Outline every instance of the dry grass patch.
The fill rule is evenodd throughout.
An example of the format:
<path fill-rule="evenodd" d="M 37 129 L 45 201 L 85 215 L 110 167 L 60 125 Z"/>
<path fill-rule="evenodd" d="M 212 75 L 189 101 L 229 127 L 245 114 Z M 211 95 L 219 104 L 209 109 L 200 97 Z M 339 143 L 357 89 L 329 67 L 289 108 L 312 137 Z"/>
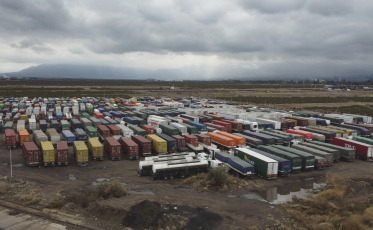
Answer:
<path fill-rule="evenodd" d="M 102 183 L 98 185 L 96 190 L 96 194 L 98 198 L 108 199 L 112 197 L 119 198 L 124 196 L 127 195 L 127 191 L 123 185 L 120 182 L 116 181 L 110 181 L 112 182 L 108 182 Z"/>

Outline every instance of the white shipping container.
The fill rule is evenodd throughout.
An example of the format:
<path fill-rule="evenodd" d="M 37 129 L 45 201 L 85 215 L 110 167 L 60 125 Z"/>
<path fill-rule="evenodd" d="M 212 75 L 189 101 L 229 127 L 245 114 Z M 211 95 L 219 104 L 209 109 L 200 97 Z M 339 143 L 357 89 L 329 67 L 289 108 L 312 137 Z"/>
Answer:
<path fill-rule="evenodd" d="M 170 126 L 174 127 L 178 129 L 182 135 L 188 134 L 187 129 L 187 127 L 180 124 L 178 123 L 172 122 L 171 121 Z"/>
<path fill-rule="evenodd" d="M 70 107 L 66 106 L 63 108 L 63 114 L 69 113 L 70 111 Z"/>
<path fill-rule="evenodd" d="M 120 128 L 122 133 L 123 137 L 130 137 L 134 135 L 134 134 L 133 130 L 124 125 L 120 124 L 116 124 L 117 127 Z"/>
<path fill-rule="evenodd" d="M 26 110 L 26 115 L 31 116 L 33 112 L 33 108 L 31 107 L 27 107 Z"/>
<path fill-rule="evenodd" d="M 29 130 L 36 130 L 36 119 L 35 118 L 31 118 L 27 121 L 29 121 Z"/>
<path fill-rule="evenodd" d="M 25 120 L 18 120 L 17 125 L 17 132 L 20 130 L 25 129 Z"/>
<path fill-rule="evenodd" d="M 72 110 L 73 115 L 75 115 L 79 114 L 79 107 L 78 106 L 74 106 L 73 105 Z"/>

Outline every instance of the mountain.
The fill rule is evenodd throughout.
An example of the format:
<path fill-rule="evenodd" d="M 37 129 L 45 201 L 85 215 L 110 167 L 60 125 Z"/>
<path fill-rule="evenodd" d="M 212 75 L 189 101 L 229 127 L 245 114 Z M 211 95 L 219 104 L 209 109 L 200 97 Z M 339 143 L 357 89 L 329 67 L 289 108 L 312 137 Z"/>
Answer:
<path fill-rule="evenodd" d="M 141 79 L 154 78 L 153 71 L 143 69 L 127 68 L 123 68 L 103 66 L 77 65 L 75 64 L 42 64 L 37 66 L 33 66 L 25 69 L 18 72 L 9 73 L 5 74 L 12 77 L 25 77 L 48 78 L 65 78 L 88 79 Z"/>

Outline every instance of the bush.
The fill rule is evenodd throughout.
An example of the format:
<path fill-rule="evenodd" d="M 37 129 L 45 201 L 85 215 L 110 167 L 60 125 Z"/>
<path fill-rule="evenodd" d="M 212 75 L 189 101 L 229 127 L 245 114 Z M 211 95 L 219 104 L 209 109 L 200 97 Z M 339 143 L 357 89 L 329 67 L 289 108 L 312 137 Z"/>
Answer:
<path fill-rule="evenodd" d="M 213 185 L 218 186 L 222 186 L 227 183 L 228 174 L 225 168 L 223 167 L 216 167 L 210 171 L 208 175 L 208 179 L 210 180 Z"/>
<path fill-rule="evenodd" d="M 125 189 L 123 185 L 116 181 L 111 181 L 113 182 L 107 182 L 99 184 L 97 188 L 97 193 L 98 197 L 102 197 L 104 199 L 108 199 L 111 197 L 119 198 L 126 195 L 127 194 L 127 190 Z"/>

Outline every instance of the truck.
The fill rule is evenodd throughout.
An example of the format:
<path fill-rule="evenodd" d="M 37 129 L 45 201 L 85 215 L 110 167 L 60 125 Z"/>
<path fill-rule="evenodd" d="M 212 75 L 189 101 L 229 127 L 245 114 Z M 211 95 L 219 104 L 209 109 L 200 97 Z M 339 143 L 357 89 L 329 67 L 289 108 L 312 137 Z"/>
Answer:
<path fill-rule="evenodd" d="M 183 152 L 188 150 L 186 146 L 186 142 L 185 138 L 179 135 L 172 135 L 171 137 L 175 139 L 177 142 L 177 147 L 179 151 Z"/>
<path fill-rule="evenodd" d="M 300 171 L 302 168 L 302 158 L 299 156 L 292 153 L 287 152 L 276 148 L 271 146 L 267 146 L 261 145 L 262 146 L 258 146 L 258 150 L 260 150 L 271 154 L 288 160 L 291 162 L 291 171 L 292 173 L 296 173 Z M 251 149 L 254 151 L 255 151 L 255 149 Z"/>
<path fill-rule="evenodd" d="M 238 157 L 229 155 L 228 153 L 218 151 L 214 153 L 214 158 L 217 159 L 222 162 L 225 167 L 227 167 L 229 172 L 233 174 L 240 175 L 238 176 L 252 178 L 255 174 L 255 169 L 253 165 L 243 160 Z"/>
<path fill-rule="evenodd" d="M 307 152 L 315 156 L 318 156 L 326 159 L 327 160 L 327 164 L 330 165 L 333 163 L 334 159 L 334 157 L 332 153 L 325 152 L 312 147 L 304 146 L 306 145 L 302 145 L 298 144 L 300 145 L 293 145 L 292 148 L 294 148 L 304 152 Z"/>
<path fill-rule="evenodd" d="M 143 155 L 144 156 L 148 156 L 152 154 L 152 142 L 144 137 L 139 135 L 133 135 L 135 136 L 131 136 L 131 139 L 138 144 L 139 148 L 139 153 Z"/>
<path fill-rule="evenodd" d="M 151 135 L 147 135 L 146 138 L 151 141 L 152 141 L 152 148 L 155 153 L 160 154 L 166 154 L 168 150 L 167 145 L 167 141 L 161 138 L 155 134 L 149 134 Z"/>
<path fill-rule="evenodd" d="M 338 162 L 341 156 L 340 151 L 336 149 L 329 148 L 324 146 L 318 145 L 313 142 L 306 142 L 302 143 L 299 143 L 302 145 L 319 150 L 324 152 L 331 153 L 333 156 L 333 162 Z"/>
<path fill-rule="evenodd" d="M 281 176 L 288 176 L 288 172 L 289 174 L 292 170 L 292 165 L 290 160 L 286 159 L 270 153 L 263 151 L 258 149 L 250 148 L 250 150 L 258 153 L 262 155 L 270 158 L 274 160 L 278 161 L 278 175 Z"/>
<path fill-rule="evenodd" d="M 44 141 L 39 144 L 41 145 L 42 157 L 43 165 L 46 166 L 55 166 L 55 150 L 53 146 L 52 142 L 48 141 Z"/>
<path fill-rule="evenodd" d="M 235 140 L 238 146 L 246 146 L 246 139 L 240 136 L 237 136 L 233 134 L 225 132 L 218 131 L 214 133 L 225 136 L 231 138 Z"/>
<path fill-rule="evenodd" d="M 242 134 L 244 135 L 258 139 L 262 141 L 264 145 L 273 145 L 277 143 L 281 143 L 281 141 L 277 139 L 281 139 L 268 135 L 256 132 L 247 131 L 243 131 Z"/>
<path fill-rule="evenodd" d="M 373 161 L 373 146 L 371 145 L 356 141 L 345 138 L 335 138 L 331 140 L 331 144 L 332 144 L 353 149 L 356 151 L 356 158 L 359 158 L 368 161 Z"/>
<path fill-rule="evenodd" d="M 272 159 L 257 153 L 246 148 L 235 148 L 234 150 L 233 148 L 234 155 L 251 164 L 254 166 L 256 174 L 261 177 L 263 177 L 269 179 L 273 179 L 277 178 L 278 172 L 278 161 Z"/>
<path fill-rule="evenodd" d="M 283 140 L 282 144 L 288 145 L 292 142 L 293 138 L 292 137 L 288 135 L 284 135 L 277 133 L 265 130 L 261 130 L 260 133 L 261 133 L 271 136 L 279 138 Z"/>
<path fill-rule="evenodd" d="M 89 160 L 89 152 L 87 147 L 84 141 L 75 141 L 73 145 L 74 155 L 76 159 L 77 164 L 80 166 L 85 166 L 88 164 Z"/>
<path fill-rule="evenodd" d="M 89 138 L 88 141 L 88 149 L 92 160 L 95 161 L 99 160 L 102 161 L 104 156 L 104 147 L 101 143 L 97 138 Z"/>
<path fill-rule="evenodd" d="M 315 168 L 315 156 L 309 153 L 292 148 L 289 147 L 276 145 L 274 147 L 284 151 L 290 153 L 300 156 L 302 159 L 302 170 L 306 171 L 311 170 Z"/>
<path fill-rule="evenodd" d="M 56 155 L 57 163 L 59 166 L 64 165 L 68 165 L 68 146 L 67 141 L 58 141 L 57 144 L 57 148 Z"/>
<path fill-rule="evenodd" d="M 128 159 L 133 160 L 138 159 L 139 153 L 139 148 L 138 144 L 131 139 L 132 138 L 121 138 L 121 140 L 120 142 L 122 146 L 123 152 L 127 155 Z"/>
<path fill-rule="evenodd" d="M 122 152 L 121 148 L 121 144 L 113 137 L 107 137 L 105 140 L 105 147 L 106 151 L 108 154 L 110 159 L 113 160 L 120 160 L 121 158 L 121 152 Z"/>
<path fill-rule="evenodd" d="M 223 122 L 230 123 L 232 128 L 231 132 L 232 131 L 240 133 L 243 131 L 243 124 L 239 122 L 235 121 L 226 120 L 222 120 Z"/>
<path fill-rule="evenodd" d="M 207 160 L 195 159 L 190 162 L 181 160 L 177 162 L 161 162 L 152 165 L 152 173 L 153 179 L 158 179 L 160 178 L 165 179 L 169 178 L 171 179 L 175 177 L 184 178 L 190 175 L 191 175 L 203 172 L 207 172 L 209 167 L 209 164 Z"/>
<path fill-rule="evenodd" d="M 325 143 L 317 141 L 313 141 L 309 142 L 319 146 L 324 146 L 328 148 L 335 149 L 339 151 L 340 151 L 340 155 L 341 159 L 345 160 L 346 161 L 354 161 L 355 157 L 356 159 L 356 154 L 354 149 L 344 147 L 335 145 L 329 143 Z"/>
<path fill-rule="evenodd" d="M 24 142 L 23 149 L 23 154 L 25 161 L 28 166 L 39 166 L 40 164 L 40 156 L 39 150 L 35 143 L 31 141 L 27 141 L 29 142 Z"/>

